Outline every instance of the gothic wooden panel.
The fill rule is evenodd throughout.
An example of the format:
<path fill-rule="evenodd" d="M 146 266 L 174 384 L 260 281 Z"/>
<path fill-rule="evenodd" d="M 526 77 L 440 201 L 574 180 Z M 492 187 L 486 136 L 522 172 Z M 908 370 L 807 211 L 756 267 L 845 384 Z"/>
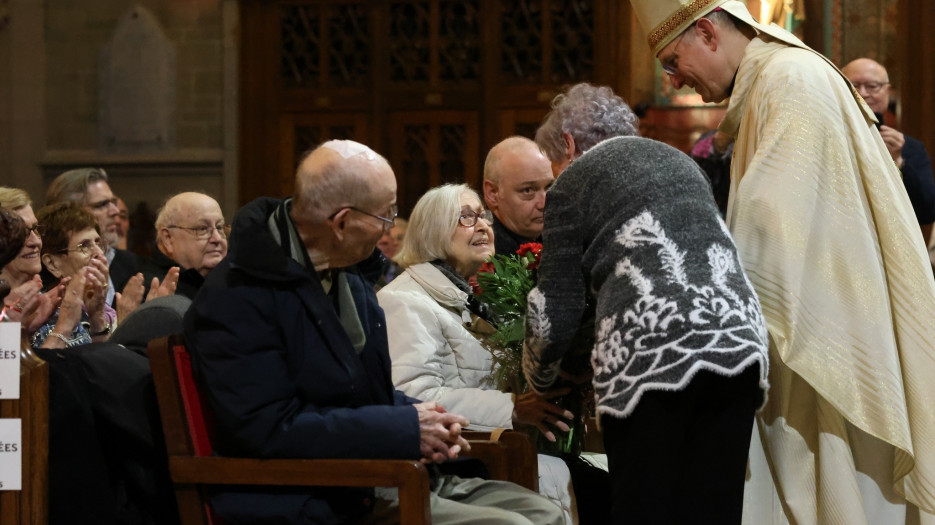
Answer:
<path fill-rule="evenodd" d="M 363 87 L 371 79 L 372 43 L 370 28 L 369 10 L 363 2 L 336 4 L 314 3 L 283 5 L 280 9 L 281 45 L 281 76 L 284 88 L 320 88 Z"/>
<path fill-rule="evenodd" d="M 544 39 L 545 24 L 541 0 L 521 0 L 517 1 L 502 1 L 499 19 L 500 33 L 501 67 L 499 71 L 503 84 L 540 84 L 543 80 L 545 46 Z"/>
<path fill-rule="evenodd" d="M 480 174 L 478 113 L 469 111 L 415 111 L 390 114 L 390 152 L 388 157 L 397 176 L 399 209 L 402 215 L 407 216 L 415 203 L 428 189 L 447 182 L 459 183 L 466 182 L 476 189 Z"/>
<path fill-rule="evenodd" d="M 501 111 L 500 120 L 500 129 L 501 139 L 515 135 L 520 135 L 534 140 L 535 133 L 548 111 L 547 103 L 542 109 L 510 109 Z"/>
<path fill-rule="evenodd" d="M 414 84 L 429 84 L 432 63 L 431 3 L 427 1 L 417 2 L 391 2 L 390 7 L 389 31 L 390 69 L 390 80 L 397 83 Z"/>
<path fill-rule="evenodd" d="M 617 19 L 629 23 L 629 10 L 623 11 L 614 0 L 240 0 L 241 12 L 241 202 L 259 195 L 282 195 L 291 192 L 296 157 L 308 145 L 334 136 L 355 136 L 392 160 L 400 176 L 400 200 L 404 210 L 427 189 L 449 179 L 476 182 L 485 150 L 505 136 L 516 133 L 532 135 L 550 101 L 563 84 L 584 81 L 611 83 L 626 76 L 617 73 L 617 64 L 628 48 L 613 44 L 622 36 Z"/>
<path fill-rule="evenodd" d="M 404 86 L 436 89 L 443 84 L 461 84 L 465 82 L 477 82 L 480 78 L 481 37 L 480 0 L 408 0 L 389 2 L 389 28 L 388 43 L 390 67 L 390 81 Z"/>
<path fill-rule="evenodd" d="M 281 147 L 280 149 L 279 176 L 276 184 L 268 190 L 268 195 L 280 197 L 291 194 L 294 186 L 294 178 L 298 162 L 305 152 L 328 140 L 337 139 L 350 139 L 366 144 L 371 143 L 368 125 L 368 115 L 363 113 L 315 113 L 293 114 L 281 115 L 280 124 Z M 275 189 L 277 193 L 271 193 Z"/>
<path fill-rule="evenodd" d="M 440 0 L 439 5 L 438 56 L 438 77 L 441 82 L 452 82 L 457 83 L 480 80 L 481 32 L 479 13 L 480 7 L 478 0 L 468 1 L 460 0 L 452 1 Z"/>
<path fill-rule="evenodd" d="M 549 83 L 555 85 L 577 82 L 593 78 L 594 72 L 594 2 L 578 0 L 550 0 L 551 22 L 551 65 Z"/>

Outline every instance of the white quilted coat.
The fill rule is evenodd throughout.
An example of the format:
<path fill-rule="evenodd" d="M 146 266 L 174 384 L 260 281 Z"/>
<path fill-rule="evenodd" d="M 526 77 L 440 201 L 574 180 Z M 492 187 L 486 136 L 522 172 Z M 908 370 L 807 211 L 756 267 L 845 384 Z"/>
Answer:
<path fill-rule="evenodd" d="M 458 288 L 440 271 L 429 263 L 422 263 L 408 268 L 376 294 L 386 316 L 389 347 L 392 364 L 392 379 L 397 388 L 412 397 L 425 401 L 434 401 L 444 406 L 449 412 L 460 414 L 468 418 L 471 429 L 488 430 L 499 427 L 512 428 L 513 395 L 497 391 L 487 380 L 491 372 L 491 354 L 481 344 L 477 337 L 491 334 L 494 330 L 488 323 L 472 315 L 467 308 L 467 294 Z M 565 510 L 567 524 L 577 523 L 570 473 L 561 459 L 539 454 L 540 492 L 554 501 Z"/>

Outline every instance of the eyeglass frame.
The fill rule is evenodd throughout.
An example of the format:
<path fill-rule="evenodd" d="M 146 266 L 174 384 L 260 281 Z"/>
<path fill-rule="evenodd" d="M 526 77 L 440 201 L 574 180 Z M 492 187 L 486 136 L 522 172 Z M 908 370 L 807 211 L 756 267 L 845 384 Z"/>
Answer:
<path fill-rule="evenodd" d="M 483 219 L 489 226 L 493 221 L 493 214 L 491 210 L 487 209 L 479 213 L 469 208 L 462 209 L 458 218 L 458 224 L 467 228 L 475 227 L 479 219 Z M 469 225 L 465 223 L 464 219 L 474 219 Z"/>
<path fill-rule="evenodd" d="M 345 206 L 340 208 L 330 215 L 327 219 L 331 220 L 344 209 L 349 209 L 380 220 L 384 222 L 383 229 L 387 231 L 395 225 L 395 221 L 398 216 L 398 205 L 393 203 L 390 207 L 391 218 L 385 217 L 367 212 L 353 206 Z"/>
<path fill-rule="evenodd" d="M 197 239 L 202 240 L 209 240 L 214 234 L 214 232 L 218 232 L 221 237 L 225 239 L 229 237 L 231 230 L 231 226 L 227 224 L 222 224 L 219 228 L 217 224 L 206 226 L 188 227 L 177 225 L 169 225 L 164 228 L 171 229 L 179 229 L 187 231 Z"/>
<path fill-rule="evenodd" d="M 25 237 L 28 238 L 30 234 L 35 233 L 41 239 L 44 229 L 39 223 L 37 223 L 31 227 L 27 226 L 26 229 L 26 233 Z"/>
<path fill-rule="evenodd" d="M 672 51 L 672 55 L 667 60 L 665 64 L 660 60 L 661 67 L 665 73 L 671 77 L 677 75 L 677 64 L 673 65 L 673 62 L 678 61 L 678 48 L 680 45 L 685 34 L 697 24 L 697 21 L 696 21 L 690 25 L 676 37 L 678 41 Z"/>
<path fill-rule="evenodd" d="M 73 248 L 66 248 L 49 253 L 56 255 L 65 255 L 74 252 L 79 252 L 82 256 L 88 257 L 92 255 L 94 247 L 97 247 L 103 254 L 103 241 L 99 236 L 96 240 L 86 239 Z M 87 246 L 84 244 L 90 244 Z"/>
<path fill-rule="evenodd" d="M 890 82 L 852 82 L 853 86 L 858 93 L 865 87 L 867 93 L 873 95 L 879 93 L 882 88 L 890 84 Z M 875 84 L 875 88 L 870 86 L 874 86 Z"/>

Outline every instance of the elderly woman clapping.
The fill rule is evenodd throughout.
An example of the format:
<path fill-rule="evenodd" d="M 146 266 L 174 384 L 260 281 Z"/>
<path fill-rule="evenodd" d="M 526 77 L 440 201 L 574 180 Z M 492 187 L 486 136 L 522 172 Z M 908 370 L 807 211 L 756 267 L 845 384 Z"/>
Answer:
<path fill-rule="evenodd" d="M 106 340 L 113 327 L 116 315 L 113 309 L 105 303 L 108 275 L 107 261 L 102 250 L 99 227 L 95 218 L 86 210 L 71 203 L 61 203 L 40 208 L 37 216 L 43 235 L 42 256 L 43 272 L 47 272 L 47 278 L 67 284 L 59 309 L 33 335 L 31 343 L 34 348 L 55 348 L 72 347 L 96 341 Z"/>
<path fill-rule="evenodd" d="M 494 390 L 486 380 L 491 372 L 492 356 L 480 341 L 494 332 L 485 309 L 474 299 L 468 280 L 495 251 L 490 211 L 485 210 L 477 194 L 466 185 L 445 185 L 428 191 L 415 205 L 401 249 L 394 259 L 404 271 L 376 295 L 386 314 L 389 347 L 392 361 L 392 377 L 396 387 L 410 396 L 426 401 L 434 401 L 468 418 L 473 428 L 511 428 L 515 425 L 534 425 L 551 436 L 547 423 L 566 432 L 569 428 L 563 419 L 573 416 L 546 399 L 531 393 L 513 394 Z M 570 495 L 568 470 L 559 458 L 540 455 L 540 491 L 565 509 L 569 521 L 575 510 Z"/>
<path fill-rule="evenodd" d="M 42 268 L 40 256 L 42 245 L 37 219 L 32 208 L 32 202 L 29 196 L 24 190 L 10 187 L 0 187 L 0 203 L 20 218 L 19 224 L 24 236 L 17 254 L 2 266 L 0 273 L 0 279 L 9 285 L 11 291 L 3 300 L 6 319 L 23 323 L 23 327 L 30 335 L 47 321 L 58 307 L 64 288 L 60 286 L 41 295 L 42 281 L 39 276 Z"/>

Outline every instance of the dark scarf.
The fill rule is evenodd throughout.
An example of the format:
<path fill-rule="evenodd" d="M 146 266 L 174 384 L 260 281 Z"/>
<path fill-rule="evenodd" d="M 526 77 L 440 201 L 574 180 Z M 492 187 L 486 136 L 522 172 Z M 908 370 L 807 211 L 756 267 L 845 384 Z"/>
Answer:
<path fill-rule="evenodd" d="M 458 288 L 468 294 L 467 301 L 468 310 L 496 328 L 494 315 L 488 305 L 477 300 L 470 285 L 465 278 L 458 273 L 455 269 L 443 261 L 437 259 L 429 262 L 440 271 Z"/>

